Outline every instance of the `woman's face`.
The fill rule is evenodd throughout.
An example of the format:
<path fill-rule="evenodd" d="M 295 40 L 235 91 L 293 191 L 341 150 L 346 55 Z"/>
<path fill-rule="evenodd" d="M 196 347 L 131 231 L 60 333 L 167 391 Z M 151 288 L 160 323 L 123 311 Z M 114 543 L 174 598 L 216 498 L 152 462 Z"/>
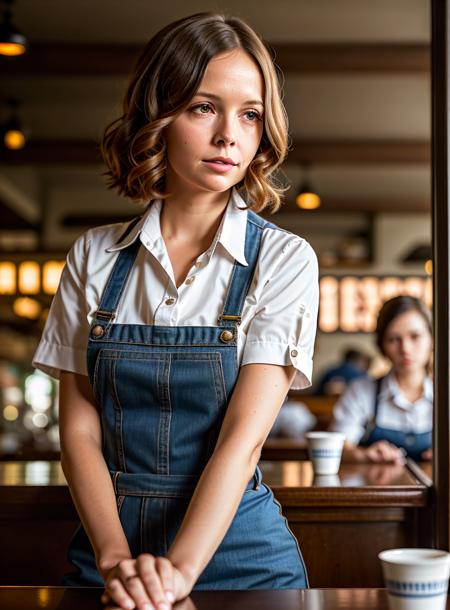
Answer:
<path fill-rule="evenodd" d="M 414 371 L 421 372 L 428 364 L 430 358 L 432 347 L 432 338 L 426 322 L 423 317 L 419 312 L 412 310 L 395 317 L 387 327 L 383 338 L 382 345 L 385 356 L 391 360 L 394 370 L 399 372 Z"/>
<path fill-rule="evenodd" d="M 197 92 L 188 106 L 169 126 L 165 132 L 168 165 L 166 181 L 168 193 L 183 191 L 186 195 L 204 192 L 218 193 L 225 192 L 242 180 L 250 163 L 256 154 L 263 133 L 264 93 L 264 82 L 258 66 L 250 56 L 241 49 L 234 49 L 211 58 Z"/>

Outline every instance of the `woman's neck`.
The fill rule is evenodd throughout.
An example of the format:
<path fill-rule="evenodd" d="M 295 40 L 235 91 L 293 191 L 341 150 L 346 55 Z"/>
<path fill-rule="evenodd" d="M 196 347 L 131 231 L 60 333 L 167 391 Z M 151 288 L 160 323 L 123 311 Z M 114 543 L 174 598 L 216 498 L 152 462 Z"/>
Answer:
<path fill-rule="evenodd" d="M 230 193 L 228 192 L 215 194 L 207 193 L 202 193 L 195 196 L 178 196 L 174 194 L 163 201 L 160 219 L 161 232 L 165 240 L 178 242 L 199 243 L 211 242 L 219 226 L 227 205 Z"/>
<path fill-rule="evenodd" d="M 419 398 L 423 395 L 424 382 L 426 377 L 426 371 L 408 371 L 396 370 L 394 373 L 398 386 L 408 398 L 415 400 Z"/>

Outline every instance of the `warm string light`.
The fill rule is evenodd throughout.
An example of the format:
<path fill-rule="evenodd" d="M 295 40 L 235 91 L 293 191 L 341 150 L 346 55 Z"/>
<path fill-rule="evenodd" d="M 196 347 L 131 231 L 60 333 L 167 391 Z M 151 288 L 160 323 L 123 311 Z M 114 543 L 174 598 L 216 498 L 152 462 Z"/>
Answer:
<path fill-rule="evenodd" d="M 32 261 L 26 261 L 19 264 L 18 271 L 18 281 L 19 291 L 23 294 L 37 294 L 40 292 L 40 288 L 41 280 L 40 282 L 41 269 L 39 263 Z"/>
<path fill-rule="evenodd" d="M 419 298 L 430 308 L 432 304 L 432 277 L 420 277 L 408 276 L 404 277 L 350 276 L 333 277 L 328 275 L 321 278 L 320 283 L 319 329 L 323 332 L 328 333 L 337 331 L 354 333 L 359 332 L 373 332 L 376 322 L 376 317 L 380 306 L 385 300 L 400 295 L 410 295 Z"/>
<path fill-rule="evenodd" d="M 10 262 L 0 262 L 0 294 L 5 295 L 11 294 L 15 294 L 17 289 L 16 274 L 16 267 L 14 263 Z"/>
<path fill-rule="evenodd" d="M 54 295 L 58 287 L 60 279 L 65 263 L 64 261 L 50 260 L 41 264 L 35 261 L 26 261 L 16 264 L 10 261 L 0 261 L 0 295 L 14 295 L 18 292 L 24 295 L 34 295 L 42 292 L 49 295 Z"/>

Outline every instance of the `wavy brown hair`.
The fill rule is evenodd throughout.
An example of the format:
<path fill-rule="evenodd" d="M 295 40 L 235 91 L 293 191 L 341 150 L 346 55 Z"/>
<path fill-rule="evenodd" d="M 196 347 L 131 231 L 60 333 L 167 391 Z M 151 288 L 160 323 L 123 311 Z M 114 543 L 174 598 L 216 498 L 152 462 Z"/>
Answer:
<path fill-rule="evenodd" d="M 247 169 L 244 179 L 235 186 L 243 193 L 249 207 L 258 212 L 266 208 L 273 212 L 279 208 L 284 189 L 276 180 L 274 173 L 286 156 L 288 147 L 287 118 L 281 97 L 281 89 L 276 67 L 267 49 L 256 33 L 242 19 L 211 13 L 199 13 L 171 23 L 157 33 L 143 49 L 132 72 L 123 103 L 123 114 L 106 127 L 100 147 L 107 167 L 106 175 L 108 187 L 135 201 L 145 203 L 155 198 L 165 199 L 168 195 L 165 190 L 166 158 L 165 128 L 188 106 L 198 89 L 209 61 L 216 55 L 232 49 L 241 48 L 252 57 L 259 67 L 265 84 L 265 105 L 263 134 L 257 153 Z"/>

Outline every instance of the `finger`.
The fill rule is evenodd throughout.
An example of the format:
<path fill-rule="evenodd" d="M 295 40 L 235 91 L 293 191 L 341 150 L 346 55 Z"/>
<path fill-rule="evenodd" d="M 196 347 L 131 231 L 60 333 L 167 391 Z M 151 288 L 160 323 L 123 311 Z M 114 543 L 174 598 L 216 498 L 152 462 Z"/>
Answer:
<path fill-rule="evenodd" d="M 111 599 L 110 595 L 105 591 L 104 591 L 101 597 L 101 602 L 104 604 L 108 603 Z"/>
<path fill-rule="evenodd" d="M 367 457 L 368 455 L 370 461 L 374 463 L 379 463 L 383 460 L 382 449 L 381 447 L 380 449 L 379 443 L 372 445 L 367 451 Z"/>
<path fill-rule="evenodd" d="M 390 454 L 390 457 L 391 461 L 397 464 L 404 464 L 405 460 L 405 454 L 404 450 L 391 443 L 388 446 Z"/>
<path fill-rule="evenodd" d="M 144 583 L 141 578 L 141 576 L 137 574 L 129 575 L 125 580 L 125 587 L 128 594 L 132 599 L 136 607 L 140 610 L 154 610 L 154 606 L 151 602 L 151 600 L 146 590 Z"/>
<path fill-rule="evenodd" d="M 156 570 L 155 563 L 155 559 L 152 555 L 146 554 L 141 554 L 136 561 L 136 565 L 140 578 L 151 601 L 154 607 L 160 610 L 169 610 L 170 605 L 167 601 L 160 576 Z"/>
<path fill-rule="evenodd" d="M 389 462 L 393 460 L 394 454 L 393 450 L 393 446 L 388 443 L 384 441 L 380 442 L 380 443 L 378 448 L 380 453 L 381 458 L 383 462 Z"/>
<path fill-rule="evenodd" d="M 135 608 L 135 604 L 132 598 L 128 594 L 126 590 L 121 582 L 117 577 L 113 577 L 112 579 L 107 582 L 105 587 L 106 593 L 109 597 L 109 599 L 122 608 L 126 610 L 131 610 Z"/>
<path fill-rule="evenodd" d="M 155 568 L 158 573 L 160 577 L 162 586 L 167 600 L 169 603 L 173 603 L 175 600 L 174 590 L 173 571 L 173 567 L 171 562 L 167 558 L 161 557 L 157 557 L 155 560 Z"/>

